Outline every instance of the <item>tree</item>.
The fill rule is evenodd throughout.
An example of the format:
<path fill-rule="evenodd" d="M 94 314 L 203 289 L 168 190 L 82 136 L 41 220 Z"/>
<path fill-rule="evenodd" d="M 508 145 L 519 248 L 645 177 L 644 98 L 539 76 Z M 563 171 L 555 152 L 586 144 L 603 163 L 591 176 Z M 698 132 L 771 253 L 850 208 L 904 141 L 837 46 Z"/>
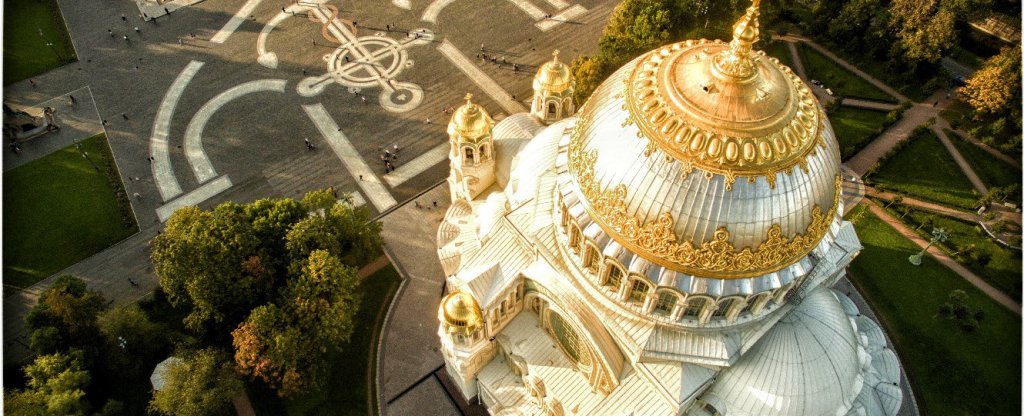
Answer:
<path fill-rule="evenodd" d="M 143 364 L 154 362 L 167 352 L 170 346 L 170 341 L 167 336 L 168 332 L 163 325 L 152 322 L 146 314 L 138 305 L 134 303 L 123 307 L 107 311 L 100 316 L 98 321 L 100 330 L 103 334 L 107 345 L 103 355 L 104 360 L 103 373 L 111 373 L 122 376 L 144 376 L 149 369 Z M 96 373 L 98 376 L 107 374 Z"/>
<path fill-rule="evenodd" d="M 380 236 L 381 224 L 375 221 L 371 221 L 366 210 L 354 208 L 350 205 L 333 203 L 322 214 L 308 216 L 295 224 L 285 237 L 288 255 L 292 262 L 288 272 L 296 275 L 302 264 L 314 250 L 325 250 L 342 261 L 346 265 L 359 266 L 379 256 L 383 242 Z"/>
<path fill-rule="evenodd" d="M 340 345 L 348 341 L 353 329 L 353 317 L 359 306 L 360 296 L 357 291 L 358 281 L 353 268 L 347 267 L 325 250 L 314 250 L 302 265 L 301 274 L 290 282 L 279 302 L 254 309 L 246 321 L 233 332 L 236 362 L 244 373 L 264 380 L 284 396 L 292 395 L 302 387 L 318 385 L 324 370 L 324 356 L 340 349 Z"/>
<path fill-rule="evenodd" d="M 74 276 L 60 276 L 40 295 L 38 303 L 30 310 L 25 319 L 27 326 L 32 332 L 32 340 L 30 346 L 38 355 L 64 351 L 73 347 L 91 347 L 99 344 L 99 337 L 96 325 L 97 315 L 104 309 L 105 301 L 98 292 L 88 290 L 85 282 Z"/>
<path fill-rule="evenodd" d="M 936 216 L 931 214 L 927 215 L 915 229 L 915 230 L 919 230 L 923 227 L 929 227 L 933 225 L 936 218 Z"/>
<path fill-rule="evenodd" d="M 150 410 L 169 416 L 208 416 L 233 414 L 232 399 L 244 392 L 244 387 L 236 372 L 233 364 L 227 354 L 211 348 L 187 353 L 182 357 L 182 361 L 168 368 L 163 389 L 155 392 L 150 403 Z"/>
<path fill-rule="evenodd" d="M 1000 53 L 988 59 L 981 68 L 970 78 L 966 82 L 959 92 L 970 105 L 981 113 L 997 113 L 1009 110 L 1010 103 L 1020 101 L 1015 97 L 1020 93 L 1021 83 L 1021 49 L 1019 44 L 1012 48 L 1003 48 Z"/>
<path fill-rule="evenodd" d="M 220 205 L 212 212 L 190 207 L 178 209 L 166 223 L 165 232 L 152 239 L 152 255 L 155 271 L 170 302 L 176 306 L 188 301 L 194 307 L 184 322 L 190 329 L 203 329 L 210 325 L 229 328 L 234 327 L 253 305 L 267 296 L 273 283 L 272 275 L 251 272 L 267 272 L 265 267 L 242 268 L 244 262 L 253 262 L 258 253 L 260 242 L 242 207 L 231 202 Z"/>
<path fill-rule="evenodd" d="M 890 6 L 890 27 L 895 31 L 904 55 L 909 61 L 925 61 L 933 63 L 940 60 L 944 52 L 951 48 L 956 43 L 955 18 L 954 13 L 947 7 L 943 7 L 940 0 L 893 0 Z"/>
<path fill-rule="evenodd" d="M 28 388 L 22 391 L 11 391 L 6 393 L 4 410 L 6 414 L 18 416 L 23 415 L 85 415 L 89 408 L 88 403 L 85 398 L 85 389 L 90 381 L 90 376 L 82 367 L 80 353 L 72 352 L 67 354 L 61 353 L 40 356 L 24 369 L 28 380 Z"/>

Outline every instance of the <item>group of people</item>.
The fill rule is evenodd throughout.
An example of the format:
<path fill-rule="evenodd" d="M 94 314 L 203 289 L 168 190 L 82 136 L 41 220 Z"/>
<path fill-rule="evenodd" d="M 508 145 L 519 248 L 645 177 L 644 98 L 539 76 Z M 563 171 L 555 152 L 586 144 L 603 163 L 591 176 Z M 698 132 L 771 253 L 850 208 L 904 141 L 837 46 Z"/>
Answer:
<path fill-rule="evenodd" d="M 397 144 L 394 144 L 390 150 L 388 148 L 384 148 L 380 157 L 385 167 L 385 175 L 395 170 L 395 168 L 392 162 L 397 161 L 397 155 L 399 148 Z"/>

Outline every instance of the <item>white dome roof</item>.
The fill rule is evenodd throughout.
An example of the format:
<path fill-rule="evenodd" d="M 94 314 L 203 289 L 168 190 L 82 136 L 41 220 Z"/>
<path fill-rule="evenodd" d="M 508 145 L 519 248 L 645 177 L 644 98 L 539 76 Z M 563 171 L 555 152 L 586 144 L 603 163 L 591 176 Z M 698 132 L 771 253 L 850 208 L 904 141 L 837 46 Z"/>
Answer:
<path fill-rule="evenodd" d="M 761 416 L 782 415 L 793 416 L 804 415 L 813 416 L 846 414 L 863 386 L 857 334 L 840 304 L 827 288 L 818 288 L 805 298 L 799 306 L 784 317 L 734 365 L 725 369 L 709 391 L 726 409 L 719 409 L 723 414 Z"/>

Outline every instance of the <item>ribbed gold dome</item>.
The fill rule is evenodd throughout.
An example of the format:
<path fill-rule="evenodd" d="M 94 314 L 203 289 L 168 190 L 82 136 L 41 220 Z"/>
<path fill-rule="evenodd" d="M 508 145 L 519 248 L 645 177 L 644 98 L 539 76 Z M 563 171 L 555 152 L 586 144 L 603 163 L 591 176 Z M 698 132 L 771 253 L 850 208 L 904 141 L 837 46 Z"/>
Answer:
<path fill-rule="evenodd" d="M 485 109 L 471 101 L 472 94 L 467 94 L 465 98 L 467 102 L 455 111 L 449 123 L 447 131 L 449 135 L 457 134 L 471 140 L 477 139 L 489 134 L 494 124 L 494 122 Z"/>
<path fill-rule="evenodd" d="M 571 72 L 569 67 L 558 60 L 559 51 L 555 50 L 552 54 L 554 59 L 546 63 L 541 66 L 536 75 L 533 82 L 533 88 L 536 92 L 545 90 L 554 93 L 561 93 L 573 86 L 573 81 Z"/>
<path fill-rule="evenodd" d="M 768 275 L 794 264 L 817 246 L 834 223 L 841 199 L 838 142 L 811 90 L 788 68 L 750 47 L 759 39 L 757 0 L 734 27 L 732 42 L 688 40 L 651 51 L 622 66 L 595 90 L 581 111 L 571 137 L 564 149 L 567 171 L 573 177 L 574 188 L 590 218 L 610 237 L 628 250 L 658 265 L 689 275 L 722 279 L 735 279 Z"/>
<path fill-rule="evenodd" d="M 483 326 L 483 316 L 478 304 L 471 295 L 460 291 L 456 291 L 449 294 L 443 298 L 438 311 L 438 319 L 448 324 L 451 330 L 469 331 Z"/>

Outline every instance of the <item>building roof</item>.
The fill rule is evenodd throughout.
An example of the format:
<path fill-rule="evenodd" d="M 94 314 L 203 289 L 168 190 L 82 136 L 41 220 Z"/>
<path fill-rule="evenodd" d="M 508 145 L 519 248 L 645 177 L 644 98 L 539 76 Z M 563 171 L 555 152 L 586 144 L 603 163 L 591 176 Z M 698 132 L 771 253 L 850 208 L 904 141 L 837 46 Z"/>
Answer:
<path fill-rule="evenodd" d="M 545 91 L 551 93 L 562 93 L 574 86 L 574 81 L 569 66 L 558 60 L 559 51 L 555 50 L 552 54 L 553 58 L 552 61 L 547 62 L 540 67 L 533 81 L 533 89 L 538 92 Z"/>
<path fill-rule="evenodd" d="M 493 120 L 484 108 L 472 102 L 472 94 L 466 94 L 466 104 L 465 104 L 456 109 L 448 125 L 447 131 L 449 135 L 457 135 L 465 139 L 474 140 L 489 135 L 494 124 Z"/>

